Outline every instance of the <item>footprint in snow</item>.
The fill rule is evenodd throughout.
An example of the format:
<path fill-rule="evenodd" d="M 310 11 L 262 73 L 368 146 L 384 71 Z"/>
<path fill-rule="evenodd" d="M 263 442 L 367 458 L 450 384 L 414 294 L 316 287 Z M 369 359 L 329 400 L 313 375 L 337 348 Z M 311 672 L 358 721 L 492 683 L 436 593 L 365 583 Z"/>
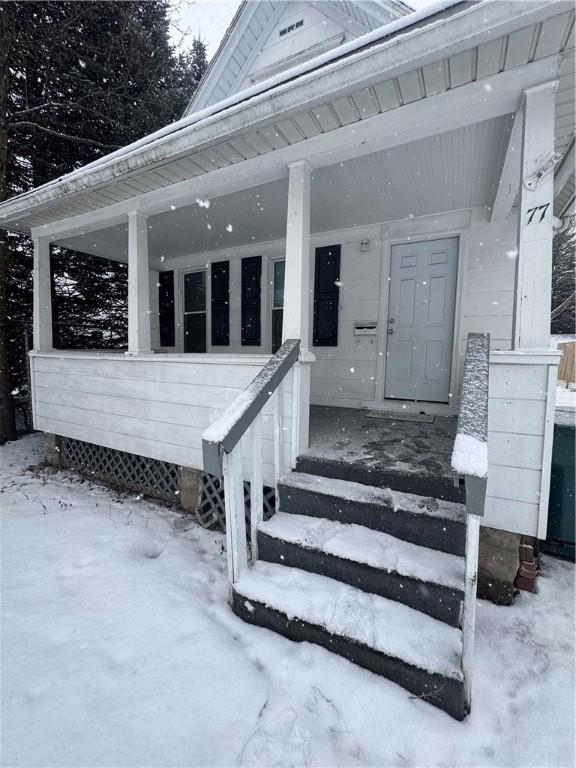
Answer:
<path fill-rule="evenodd" d="M 240 757 L 240 765 L 246 768 L 259 768 L 280 766 L 284 768 L 308 765 L 306 746 L 297 726 L 297 715 L 294 709 L 289 708 L 259 727 L 245 744 Z"/>
<path fill-rule="evenodd" d="M 321 721 L 329 736 L 336 753 L 337 765 L 350 766 L 367 764 L 365 756 L 359 744 L 354 741 L 349 732 L 343 729 L 340 713 L 332 701 L 326 697 L 320 689 L 315 686 L 306 703 L 306 709 Z"/>

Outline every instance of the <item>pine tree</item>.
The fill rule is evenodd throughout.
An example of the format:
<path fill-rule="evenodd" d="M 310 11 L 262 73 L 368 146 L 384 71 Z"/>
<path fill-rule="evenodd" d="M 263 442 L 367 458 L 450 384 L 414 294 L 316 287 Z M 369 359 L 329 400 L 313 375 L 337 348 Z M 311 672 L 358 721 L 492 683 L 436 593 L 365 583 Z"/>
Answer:
<path fill-rule="evenodd" d="M 165 0 L 145 0 L 138 2 L 0 2 L 0 200 L 28 190 L 86 164 L 179 118 L 206 68 L 206 52 L 201 41 L 195 40 L 189 53 L 177 54 L 169 43 L 169 3 Z M 55 341 L 62 346 L 120 346 L 126 333 L 126 266 L 57 248 L 53 258 Z M 23 335 L 31 320 L 31 243 L 27 237 L 12 233 L 5 236 L 0 231 L 0 443 L 15 436 L 9 391 L 24 383 Z"/>

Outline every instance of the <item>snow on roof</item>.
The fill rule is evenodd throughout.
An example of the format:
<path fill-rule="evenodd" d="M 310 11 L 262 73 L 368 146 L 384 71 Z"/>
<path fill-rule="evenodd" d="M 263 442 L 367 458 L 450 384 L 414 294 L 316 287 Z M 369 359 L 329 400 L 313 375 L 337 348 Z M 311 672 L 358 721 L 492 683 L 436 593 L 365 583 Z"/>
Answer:
<path fill-rule="evenodd" d="M 319 55 L 247 88 L 219 102 L 180 119 L 132 143 L 64 175 L 0 204 L 0 212 L 18 201 L 23 201 L 33 197 L 40 191 L 54 190 L 54 198 L 58 193 L 58 187 L 65 183 L 86 175 L 89 171 L 101 171 L 118 165 L 124 160 L 153 150 L 170 139 L 199 128 L 224 112 L 228 113 L 241 109 L 245 103 L 265 94 L 272 90 L 278 92 L 294 80 L 313 73 L 320 68 L 338 65 L 339 60 L 363 55 L 365 51 L 379 44 L 387 44 L 391 38 L 396 38 L 402 33 L 406 33 L 420 23 L 456 6 L 464 5 L 463 0 L 438 0 L 426 7 L 375 29 L 368 33 L 337 48 Z M 101 184 L 104 179 L 100 175 L 97 182 Z"/>

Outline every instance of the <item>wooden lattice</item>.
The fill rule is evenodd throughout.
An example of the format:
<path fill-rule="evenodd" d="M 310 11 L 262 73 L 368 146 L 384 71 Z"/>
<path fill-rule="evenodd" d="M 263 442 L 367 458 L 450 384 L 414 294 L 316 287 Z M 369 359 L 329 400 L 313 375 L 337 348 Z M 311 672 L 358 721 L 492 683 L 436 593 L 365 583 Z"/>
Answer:
<path fill-rule="evenodd" d="M 125 489 L 131 490 L 168 501 L 177 501 L 181 484 L 181 468 L 177 465 L 144 457 L 78 440 L 63 438 L 61 445 L 61 457 L 62 465 L 76 468 L 82 472 Z"/>
<path fill-rule="evenodd" d="M 69 438 L 61 438 L 61 460 L 62 466 L 74 468 L 83 473 L 128 490 L 132 490 L 145 495 L 173 502 L 178 501 L 181 488 L 181 466 Z M 200 484 L 200 497 L 198 506 L 194 516 L 198 523 L 206 528 L 224 531 L 226 517 L 223 481 L 206 473 L 202 473 Z M 264 486 L 264 519 L 268 519 L 275 513 L 275 489 Z M 250 483 L 244 482 L 244 491 L 247 523 L 250 518 Z"/>
<path fill-rule="evenodd" d="M 225 501 L 223 481 L 211 475 L 204 473 L 201 478 L 201 486 L 200 501 L 196 515 L 199 522 L 203 527 L 225 531 Z M 264 519 L 269 519 L 275 512 L 275 490 L 264 485 L 263 502 L 264 508 L 263 513 Z M 244 495 L 246 519 L 249 527 L 250 517 L 250 482 L 244 481 Z"/>

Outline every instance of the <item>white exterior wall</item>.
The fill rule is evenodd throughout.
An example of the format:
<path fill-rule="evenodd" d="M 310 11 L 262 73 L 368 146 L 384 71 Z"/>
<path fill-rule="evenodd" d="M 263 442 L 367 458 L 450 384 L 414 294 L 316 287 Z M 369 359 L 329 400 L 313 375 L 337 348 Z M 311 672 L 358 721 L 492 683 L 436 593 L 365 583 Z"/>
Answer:
<path fill-rule="evenodd" d="M 261 370 L 266 361 L 264 357 L 219 358 L 202 355 L 170 356 L 162 354 L 132 357 L 119 353 L 59 352 L 33 353 L 31 357 L 34 427 L 39 430 L 197 469 L 202 469 L 202 434 Z M 273 407 L 270 399 L 263 411 L 263 466 L 264 484 L 274 485 Z M 292 374 L 285 379 L 284 415 L 285 455 L 290 455 Z M 244 478 L 250 479 L 250 444 L 243 440 Z"/>
<path fill-rule="evenodd" d="M 559 352 L 540 351 L 492 352 L 490 359 L 488 454 L 489 462 L 487 493 L 484 525 L 542 538 L 546 537 L 547 512 L 550 477 L 550 459 L 553 435 L 556 377 Z"/>
<path fill-rule="evenodd" d="M 325 245 L 341 245 L 341 281 L 337 347 L 310 347 L 317 359 L 312 366 L 311 387 L 311 403 L 356 408 L 382 399 L 385 372 L 387 296 L 391 246 L 396 243 L 438 237 L 456 236 L 460 238 L 458 291 L 455 328 L 458 341 L 454 346 L 452 388 L 455 395 L 449 406 L 456 412 L 467 333 L 471 331 L 490 332 L 492 349 L 506 350 L 511 348 L 515 256 L 517 252 L 517 224 L 515 215 L 503 222 L 489 224 L 486 211 L 473 210 L 404 220 L 313 235 L 311 241 L 310 286 L 310 310 L 313 317 L 314 256 L 316 248 Z M 182 273 L 197 268 L 207 268 L 207 350 L 220 354 L 269 354 L 271 350 L 271 264 L 274 258 L 284 257 L 284 241 L 275 241 L 177 259 L 166 259 L 162 267 L 175 270 L 176 351 L 183 351 L 182 322 Z M 262 344 L 258 347 L 241 347 L 241 258 L 262 255 L 262 283 L 261 308 Z M 230 260 L 230 346 L 212 348 L 210 326 L 210 262 Z M 354 336 L 354 322 L 377 322 L 377 336 Z M 368 251 L 362 252 L 359 245 L 364 239 L 369 241 Z"/>

